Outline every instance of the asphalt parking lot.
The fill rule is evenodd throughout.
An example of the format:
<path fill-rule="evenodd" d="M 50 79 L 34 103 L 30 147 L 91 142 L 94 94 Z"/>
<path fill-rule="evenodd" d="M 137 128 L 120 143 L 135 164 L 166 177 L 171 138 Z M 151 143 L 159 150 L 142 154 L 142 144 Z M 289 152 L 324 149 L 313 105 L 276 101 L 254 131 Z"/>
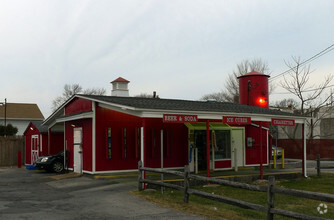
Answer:
<path fill-rule="evenodd" d="M 89 176 L 83 176 L 75 178 L 57 179 L 51 177 L 57 176 L 55 174 L 42 171 L 13 168 L 0 168 L 0 219 L 203 219 L 203 218 L 160 207 L 146 201 L 133 195 L 129 192 L 136 189 L 136 180 L 131 181 L 121 182 L 116 180 L 96 179 Z"/>

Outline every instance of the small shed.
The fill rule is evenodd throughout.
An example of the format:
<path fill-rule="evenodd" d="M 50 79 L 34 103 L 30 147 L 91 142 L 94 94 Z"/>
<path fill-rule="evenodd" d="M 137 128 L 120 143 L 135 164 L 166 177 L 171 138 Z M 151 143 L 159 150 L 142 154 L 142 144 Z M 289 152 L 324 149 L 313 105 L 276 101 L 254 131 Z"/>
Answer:
<path fill-rule="evenodd" d="M 28 126 L 24 132 L 25 140 L 26 153 L 25 158 L 26 165 L 30 165 L 34 164 L 38 157 L 43 156 L 48 154 L 48 129 L 46 126 L 42 126 L 42 122 L 29 122 Z"/>
<path fill-rule="evenodd" d="M 63 132 L 53 132 L 52 135 L 49 135 L 48 127 L 43 125 L 42 126 L 43 121 L 37 121 L 35 122 L 30 122 L 27 127 L 23 134 L 24 134 L 25 138 L 25 149 L 26 147 L 25 164 L 28 165 L 33 165 L 35 161 L 36 161 L 38 157 L 50 155 L 55 154 L 63 150 L 64 142 L 64 136 Z"/>

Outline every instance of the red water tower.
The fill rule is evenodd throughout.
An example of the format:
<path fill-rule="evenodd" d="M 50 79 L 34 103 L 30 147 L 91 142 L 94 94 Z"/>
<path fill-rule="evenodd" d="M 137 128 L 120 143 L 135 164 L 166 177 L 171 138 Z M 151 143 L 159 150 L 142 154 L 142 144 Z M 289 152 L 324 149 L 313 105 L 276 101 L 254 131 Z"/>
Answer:
<path fill-rule="evenodd" d="M 239 81 L 239 98 L 240 104 L 242 104 L 261 107 L 265 108 L 269 108 L 269 98 L 268 81 L 269 75 L 265 75 L 265 74 L 254 71 L 251 72 L 246 74 L 238 77 Z"/>

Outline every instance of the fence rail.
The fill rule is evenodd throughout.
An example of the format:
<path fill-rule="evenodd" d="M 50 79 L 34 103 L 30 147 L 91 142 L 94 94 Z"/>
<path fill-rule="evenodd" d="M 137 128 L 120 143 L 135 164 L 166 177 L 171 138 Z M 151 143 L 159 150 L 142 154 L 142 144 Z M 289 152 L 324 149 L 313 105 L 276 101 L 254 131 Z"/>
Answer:
<path fill-rule="evenodd" d="M 138 162 L 138 190 L 140 191 L 144 190 L 144 185 L 146 183 L 180 190 L 184 192 L 184 201 L 186 204 L 189 200 L 189 195 L 195 195 L 209 199 L 214 200 L 247 209 L 251 209 L 268 213 L 267 214 L 267 219 L 273 219 L 275 214 L 287 217 L 302 219 L 326 219 L 320 217 L 312 216 L 290 211 L 274 208 L 274 202 L 275 194 L 280 194 L 328 202 L 334 203 L 334 195 L 330 194 L 298 190 L 283 188 L 274 186 L 275 182 L 275 176 L 269 176 L 268 182 L 268 186 L 257 186 L 249 184 L 230 181 L 199 176 L 190 174 L 188 165 L 184 167 L 184 172 L 150 168 L 143 167 L 141 161 Z M 191 180 L 195 180 L 223 185 L 248 190 L 262 192 L 267 192 L 267 206 L 257 204 L 208 193 L 195 189 L 191 189 L 189 184 Z M 179 176 L 184 178 L 183 186 L 176 185 L 174 184 L 161 182 L 145 179 L 143 173 L 145 171 L 163 174 L 170 174 Z"/>
<path fill-rule="evenodd" d="M 25 161 L 24 159 L 25 155 L 25 144 L 24 137 L 0 137 L 0 166 L 17 166 L 18 164 L 18 152 L 21 151 L 21 165 L 24 165 Z"/>

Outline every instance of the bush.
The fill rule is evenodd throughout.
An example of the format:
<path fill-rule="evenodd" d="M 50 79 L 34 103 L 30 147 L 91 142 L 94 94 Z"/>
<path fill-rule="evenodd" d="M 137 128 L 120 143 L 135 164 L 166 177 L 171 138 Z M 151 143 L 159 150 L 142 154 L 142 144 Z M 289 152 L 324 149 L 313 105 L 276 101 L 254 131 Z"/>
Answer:
<path fill-rule="evenodd" d="M 12 136 L 16 135 L 17 131 L 18 133 L 18 128 L 13 126 L 12 124 L 8 124 L 6 127 L 6 136 Z M 4 125 L 0 125 L 0 136 L 4 136 L 5 134 L 5 127 Z"/>

